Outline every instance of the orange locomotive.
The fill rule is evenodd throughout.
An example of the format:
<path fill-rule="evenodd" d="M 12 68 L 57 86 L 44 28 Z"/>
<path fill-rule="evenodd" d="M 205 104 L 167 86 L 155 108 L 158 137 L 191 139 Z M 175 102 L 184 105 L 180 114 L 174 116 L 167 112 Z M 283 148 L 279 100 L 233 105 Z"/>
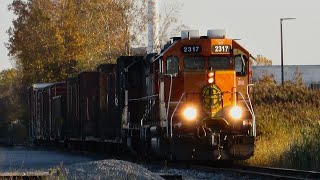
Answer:
<path fill-rule="evenodd" d="M 154 150 L 160 154 L 164 152 L 172 158 L 177 159 L 190 160 L 194 159 L 199 160 L 214 160 L 219 159 L 223 160 L 246 159 L 253 155 L 254 149 L 254 138 L 256 134 L 255 116 L 250 99 L 250 86 L 251 74 L 249 62 L 250 55 L 248 51 L 241 46 L 234 40 L 225 38 L 225 34 L 223 30 L 209 30 L 208 35 L 204 37 L 200 37 L 198 31 L 191 30 L 182 32 L 181 38 L 173 38 L 173 42 L 168 44 L 167 47 L 155 61 L 158 65 L 156 67 L 159 72 L 158 83 L 155 88 L 159 90 L 160 110 L 160 119 L 167 131 L 164 139 L 159 136 L 152 137 L 151 143 Z M 162 146 L 166 146 L 164 150 L 159 151 Z"/>
<path fill-rule="evenodd" d="M 96 72 L 83 72 L 72 78 L 68 78 L 65 82 L 36 85 L 32 85 L 29 89 L 29 117 L 30 137 L 37 143 L 45 142 L 62 143 L 67 147 L 87 149 L 105 149 L 114 150 L 123 149 L 137 155 L 143 156 L 153 154 L 167 159 L 186 160 L 225 160 L 246 159 L 252 156 L 254 151 L 254 138 L 256 134 L 255 118 L 249 95 L 251 74 L 249 63 L 250 54 L 234 40 L 225 38 L 224 31 L 218 30 L 209 30 L 207 36 L 200 37 L 198 31 L 183 31 L 181 37 L 173 38 L 171 42 L 167 44 L 160 54 L 149 54 L 145 56 L 123 56 L 119 57 L 116 64 L 102 64 L 98 66 Z M 52 93 L 51 88 L 61 87 L 59 93 Z"/>

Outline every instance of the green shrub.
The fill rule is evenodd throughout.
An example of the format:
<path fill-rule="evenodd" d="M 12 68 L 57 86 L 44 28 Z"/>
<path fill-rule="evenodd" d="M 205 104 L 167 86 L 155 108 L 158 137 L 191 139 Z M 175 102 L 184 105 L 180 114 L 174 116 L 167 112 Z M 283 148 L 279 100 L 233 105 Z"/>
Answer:
<path fill-rule="evenodd" d="M 301 78 L 296 78 L 296 82 L 285 82 L 284 86 L 276 84 L 272 76 L 265 76 L 255 84 L 253 93 L 254 105 L 257 122 L 257 137 L 256 142 L 255 155 L 246 162 L 252 165 L 280 167 L 301 169 L 320 170 L 320 113 L 319 109 L 320 103 L 320 91 L 307 89 L 301 82 Z"/>

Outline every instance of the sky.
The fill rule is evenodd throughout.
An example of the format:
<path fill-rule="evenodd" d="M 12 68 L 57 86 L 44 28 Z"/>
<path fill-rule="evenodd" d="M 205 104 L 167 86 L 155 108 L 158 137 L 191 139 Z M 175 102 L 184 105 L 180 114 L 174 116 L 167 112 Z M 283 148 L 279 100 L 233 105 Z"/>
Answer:
<path fill-rule="evenodd" d="M 201 35 L 206 35 L 207 29 L 225 29 L 227 33 L 227 38 L 241 39 L 238 42 L 250 51 L 253 56 L 262 55 L 272 60 L 274 65 L 280 65 L 280 18 L 294 17 L 297 20 L 283 21 L 283 29 L 284 65 L 320 65 L 320 56 L 315 52 L 319 51 L 320 35 L 320 0 L 240 0 L 179 0 L 174 0 L 182 3 L 181 12 L 181 22 L 191 29 L 199 30 Z M 9 53 L 3 44 L 8 41 L 8 36 L 5 31 L 12 25 L 12 21 L 14 17 L 12 13 L 8 11 L 7 6 L 13 0 L 1 0 L 0 7 L 0 70 L 13 67 L 7 55 Z M 159 0 L 160 10 L 163 3 L 171 3 L 173 0 Z M 172 36 L 180 35 L 178 34 Z"/>
<path fill-rule="evenodd" d="M 8 11 L 8 5 L 13 1 L 11 0 L 0 0 L 1 1 L 0 6 L 0 49 L 0 70 L 1 70 L 13 67 L 12 66 L 10 59 L 8 56 L 8 51 L 5 47 L 4 43 L 7 43 L 8 41 L 8 36 L 6 33 L 6 32 L 12 25 L 12 21 L 14 18 L 14 17 L 13 13 Z"/>

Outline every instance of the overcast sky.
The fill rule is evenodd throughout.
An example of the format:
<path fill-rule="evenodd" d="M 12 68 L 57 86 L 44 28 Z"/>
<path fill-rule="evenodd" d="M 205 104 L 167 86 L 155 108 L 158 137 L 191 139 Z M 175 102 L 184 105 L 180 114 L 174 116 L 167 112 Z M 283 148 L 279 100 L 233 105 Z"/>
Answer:
<path fill-rule="evenodd" d="M 0 7 L 0 49 L 0 70 L 6 69 L 12 67 L 12 66 L 7 55 L 8 53 L 7 49 L 5 47 L 4 43 L 8 42 L 8 36 L 6 33 L 7 29 L 11 26 L 12 26 L 12 21 L 14 17 L 12 13 L 8 11 L 8 4 L 13 1 L 11 0 L 1 0 Z"/>
<path fill-rule="evenodd" d="M 205 36 L 207 29 L 226 29 L 227 37 L 241 39 L 239 43 L 248 49 L 254 56 L 258 55 L 262 55 L 272 60 L 275 65 L 280 64 L 280 18 L 287 17 L 295 17 L 297 20 L 283 21 L 284 49 L 284 64 L 289 65 L 320 65 L 320 59 L 318 53 L 320 45 L 320 1 L 318 0 L 258 0 L 231 0 L 227 1 L 221 0 L 174 0 L 183 2 L 181 13 L 182 23 L 193 29 L 199 29 L 201 34 Z M 14 17 L 11 12 L 8 12 L 7 5 L 13 0 L 1 0 L 0 7 L 0 63 L 0 70 L 11 67 L 11 65 L 4 43 L 8 41 L 8 37 L 5 31 L 12 25 L 11 22 Z M 172 2 L 172 0 L 159 0 L 160 4 L 168 2 Z"/>

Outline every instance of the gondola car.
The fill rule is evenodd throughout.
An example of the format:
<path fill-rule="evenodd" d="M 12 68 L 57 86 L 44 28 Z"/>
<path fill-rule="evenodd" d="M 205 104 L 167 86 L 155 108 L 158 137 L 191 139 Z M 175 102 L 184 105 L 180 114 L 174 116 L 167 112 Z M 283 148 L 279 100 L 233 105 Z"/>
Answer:
<path fill-rule="evenodd" d="M 64 82 L 59 83 L 41 83 L 32 85 L 28 89 L 28 111 L 30 121 L 29 122 L 29 136 L 37 140 L 43 140 L 48 141 L 60 139 L 63 135 L 63 123 L 62 121 L 65 117 L 65 99 L 64 99 L 66 91 Z"/>

